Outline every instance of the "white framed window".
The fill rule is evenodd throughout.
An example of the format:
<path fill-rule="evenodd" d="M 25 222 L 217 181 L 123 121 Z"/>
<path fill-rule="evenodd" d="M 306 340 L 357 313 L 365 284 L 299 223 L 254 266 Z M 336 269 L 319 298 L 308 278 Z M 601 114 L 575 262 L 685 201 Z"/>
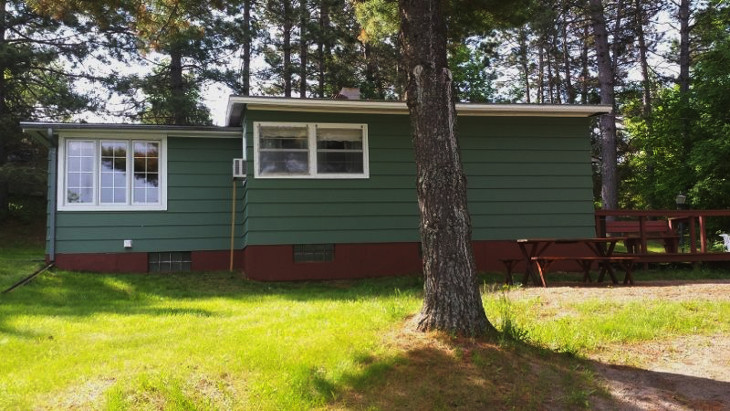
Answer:
<path fill-rule="evenodd" d="M 296 123 L 254 122 L 254 160 L 255 178 L 369 178 L 368 133 L 367 124 L 322 123 Z"/>
<path fill-rule="evenodd" d="M 150 137 L 120 138 L 94 138 L 69 136 L 60 138 L 59 143 L 58 187 L 58 210 L 63 211 L 113 211 L 166 210 L 166 139 L 162 137 L 154 138 Z"/>

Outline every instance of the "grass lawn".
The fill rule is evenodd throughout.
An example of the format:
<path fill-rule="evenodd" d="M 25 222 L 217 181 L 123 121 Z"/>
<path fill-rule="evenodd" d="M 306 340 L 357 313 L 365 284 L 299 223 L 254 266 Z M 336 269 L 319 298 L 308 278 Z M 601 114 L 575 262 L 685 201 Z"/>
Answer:
<path fill-rule="evenodd" d="M 422 283 L 419 278 L 409 277 L 343 282 L 301 283 L 258 283 L 225 272 L 164 275 L 106 275 L 51 271 L 11 293 L 0 295 L 0 410 L 51 409 L 163 409 L 167 410 L 212 409 L 447 409 L 458 407 L 469 409 L 589 409 L 596 399 L 607 397 L 593 377 L 589 361 L 582 356 L 607 344 L 633 343 L 691 334 L 729 333 L 730 303 L 721 301 L 624 301 L 612 298 L 562 302 L 560 306 L 545 304 L 540 297 L 522 295 L 520 290 L 502 290 L 499 276 L 484 277 L 484 302 L 488 316 L 502 332 L 502 340 L 493 342 L 409 333 L 403 323 L 420 308 Z M 39 254 L 37 247 L 2 248 L 4 262 Z M 707 277 L 727 276 L 722 272 L 706 272 Z M 31 272 L 34 264 L 16 266 Z M 9 283 L 5 270 L 0 279 Z"/>
<path fill-rule="evenodd" d="M 37 269 L 43 266 L 44 218 L 35 223 L 22 223 L 11 221 L 0 223 L 0 292 L 8 288 L 18 281 L 33 273 Z"/>

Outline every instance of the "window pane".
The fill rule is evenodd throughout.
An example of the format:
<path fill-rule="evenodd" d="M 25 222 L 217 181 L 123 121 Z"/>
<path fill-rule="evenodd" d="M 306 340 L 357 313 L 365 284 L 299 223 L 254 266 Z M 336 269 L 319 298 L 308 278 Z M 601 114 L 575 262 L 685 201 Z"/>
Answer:
<path fill-rule="evenodd" d="M 157 203 L 159 200 L 158 195 L 159 191 L 156 189 L 148 189 L 147 188 L 146 193 L 147 202 L 152 203 Z"/>
<path fill-rule="evenodd" d="M 134 203 L 159 203 L 159 142 L 140 142 L 138 141 L 134 143 L 134 160 L 133 199 Z"/>
<path fill-rule="evenodd" d="M 362 141 L 317 141 L 317 149 L 336 150 L 362 150 Z"/>
<path fill-rule="evenodd" d="M 323 128 L 317 127 L 317 142 L 323 141 L 356 142 L 362 142 L 362 128 Z"/>
<path fill-rule="evenodd" d="M 126 188 L 115 188 L 114 191 L 114 202 L 117 203 L 125 203 L 126 201 Z"/>
<path fill-rule="evenodd" d="M 81 167 L 81 158 L 79 157 L 70 157 L 68 160 L 68 171 L 71 172 L 78 172 L 82 170 Z"/>
<path fill-rule="evenodd" d="M 66 203 L 89 203 L 93 202 L 93 176 L 94 142 L 88 141 L 68 141 L 67 146 L 66 162 L 67 166 L 66 195 Z"/>
<path fill-rule="evenodd" d="M 94 188 L 69 188 L 66 192 L 66 202 L 71 203 L 77 204 L 90 203 L 94 198 Z"/>
<path fill-rule="evenodd" d="M 114 190 L 110 188 L 102 188 L 101 191 L 101 202 L 104 203 L 113 203 L 114 201 Z"/>
<path fill-rule="evenodd" d="M 346 152 L 329 151 L 325 152 L 317 152 L 317 168 L 319 173 L 344 173 L 359 174 L 363 173 L 363 156 L 362 152 Z"/>
<path fill-rule="evenodd" d="M 100 182 L 100 203 L 105 204 L 122 204 L 127 202 L 126 192 L 127 186 L 126 182 L 127 168 L 127 142 L 123 141 L 101 141 L 100 171 L 101 175 Z"/>
<path fill-rule="evenodd" d="M 325 128 L 317 127 L 317 172 L 324 174 L 334 174 L 338 173 L 347 174 L 360 174 L 364 172 L 363 161 L 363 132 L 361 128 Z"/>
<path fill-rule="evenodd" d="M 308 145 L 308 135 L 307 128 L 303 126 L 286 127 L 266 126 L 261 126 L 259 130 L 260 145 L 260 149 L 307 149 Z"/>
<path fill-rule="evenodd" d="M 261 151 L 259 158 L 260 173 L 263 175 L 270 174 L 287 174 L 304 175 L 308 174 L 309 163 L 308 156 L 308 152 L 304 151 Z"/>

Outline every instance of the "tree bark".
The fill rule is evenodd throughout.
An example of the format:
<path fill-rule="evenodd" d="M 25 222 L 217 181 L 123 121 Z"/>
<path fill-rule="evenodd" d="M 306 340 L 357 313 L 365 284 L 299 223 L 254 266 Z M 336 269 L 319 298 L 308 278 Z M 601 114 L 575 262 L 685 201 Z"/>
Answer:
<path fill-rule="evenodd" d="M 614 73 L 610 54 L 606 24 L 602 0 L 589 0 L 588 9 L 593 28 L 595 45 L 597 57 L 599 86 L 601 103 L 615 108 Z M 601 150 L 602 160 L 601 164 L 602 182 L 602 193 L 603 209 L 616 209 L 618 205 L 618 198 L 616 135 L 615 116 L 613 112 L 600 117 L 601 139 Z"/>
<path fill-rule="evenodd" d="M 551 105 L 555 103 L 554 87 L 557 84 L 553 75 L 552 64 L 553 62 L 551 57 L 552 46 L 546 36 L 546 40 L 545 55 L 546 59 L 547 75 L 548 101 Z"/>
<path fill-rule="evenodd" d="M 293 25 L 292 20 L 291 0 L 283 0 L 283 25 L 282 29 L 283 33 L 283 42 L 282 46 L 283 56 L 283 73 L 282 75 L 283 79 L 284 97 L 291 97 L 292 91 L 292 79 L 291 56 L 291 34 Z"/>
<path fill-rule="evenodd" d="M 572 84 L 571 61 L 568 31 L 568 24 L 567 22 L 568 12 L 566 8 L 564 15 L 565 21 L 562 26 L 562 44 L 563 64 L 565 72 L 565 86 L 567 102 L 569 104 L 575 104 L 576 98 L 576 93 Z"/>
<path fill-rule="evenodd" d="M 308 50 L 308 37 L 307 26 L 309 18 L 307 4 L 307 0 L 300 0 L 300 68 L 299 75 L 300 79 L 299 90 L 300 98 L 306 98 L 307 88 L 307 78 Z"/>
<path fill-rule="evenodd" d="M 587 23 L 584 27 L 583 33 L 584 35 L 582 43 L 581 62 L 581 104 L 587 104 L 588 100 L 588 93 L 589 89 L 588 84 L 590 74 L 589 72 L 588 49 L 588 38 L 589 26 Z"/>
<path fill-rule="evenodd" d="M 636 29 L 639 52 L 639 60 L 642 77 L 642 115 L 647 119 L 649 118 L 652 108 L 651 83 L 649 72 L 648 58 L 647 57 L 648 51 L 644 29 L 645 19 L 643 0 L 635 0 L 636 24 Z"/>
<path fill-rule="evenodd" d="M 648 51 L 644 29 L 646 22 L 646 18 L 643 1 L 641 0 L 635 0 L 635 21 L 639 55 L 639 61 L 642 78 L 642 116 L 645 122 L 647 131 L 647 136 L 653 136 L 652 108 L 651 81 L 647 57 Z M 653 144 L 646 144 L 644 148 L 647 157 L 646 178 L 647 181 L 655 181 L 654 152 Z M 656 208 L 657 204 L 653 190 L 648 190 L 647 203 L 650 209 Z"/>
<path fill-rule="evenodd" d="M 541 40 L 538 45 L 538 66 L 537 93 L 536 100 L 537 104 L 542 104 L 545 102 L 544 95 L 544 48 Z"/>
<path fill-rule="evenodd" d="M 613 41 L 611 44 L 611 59 L 614 76 L 614 84 L 618 81 L 618 77 L 620 70 L 619 63 L 619 59 L 621 40 L 622 23 L 624 4 L 623 0 L 617 0 L 616 5 L 616 17 L 613 32 Z"/>
<path fill-rule="evenodd" d="M 681 0 L 679 7 L 678 14 L 680 26 L 680 46 L 679 58 L 680 72 L 677 82 L 680 89 L 680 94 L 683 99 L 688 95 L 690 84 L 690 77 L 689 73 L 691 61 L 690 56 L 690 0 Z"/>
<path fill-rule="evenodd" d="M 247 97 L 250 93 L 250 76 L 251 54 L 252 44 L 251 11 L 254 0 L 244 0 L 243 5 L 243 15 L 244 19 L 243 24 L 243 29 L 244 41 L 242 55 L 241 86 L 241 94 Z"/>
<path fill-rule="evenodd" d="M 471 227 L 466 198 L 466 179 L 462 169 L 455 129 L 456 117 L 451 75 L 446 58 L 446 24 L 440 8 L 441 0 L 399 0 L 403 52 L 408 72 L 407 103 L 410 115 L 417 172 L 417 189 L 421 220 L 421 239 L 423 252 L 424 288 L 424 304 L 416 320 L 420 331 L 438 330 L 463 335 L 483 335 L 494 329 L 486 318 L 478 286 L 471 242 Z"/>
<path fill-rule="evenodd" d="M 8 136 L 11 132 L 10 127 L 11 121 L 7 101 L 7 86 L 5 77 L 6 65 L 6 60 L 0 57 L 0 136 L 4 136 Z M 0 173 L 0 220 L 8 214 L 9 210 L 9 185 L 7 180 L 3 177 L 3 173 Z M 6 0 L 0 0 L 0 50 L 4 50 L 6 46 L 6 21 L 7 17 L 6 12 Z M 8 139 L 3 137 L 0 140 L 0 171 L 7 162 L 7 150 L 6 143 Z"/>
<path fill-rule="evenodd" d="M 680 68 L 679 76 L 677 80 L 680 92 L 681 110 L 681 134 L 683 149 L 679 160 L 679 164 L 686 165 L 689 154 L 692 150 L 692 143 L 690 134 L 691 130 L 691 117 L 689 106 L 690 72 L 691 57 L 690 54 L 690 0 L 681 0 L 679 5 L 678 16 L 680 24 L 679 64 Z M 689 187 L 679 188 L 685 192 Z"/>
<path fill-rule="evenodd" d="M 174 102 L 172 123 L 175 125 L 186 125 L 188 122 L 188 116 L 184 109 L 183 111 L 185 94 L 183 78 L 182 55 L 180 48 L 173 45 L 170 52 L 170 78 L 172 101 Z"/>
<path fill-rule="evenodd" d="M 526 100 L 527 105 L 531 103 L 531 99 L 530 92 L 531 94 L 529 79 L 530 81 L 529 74 L 530 76 L 528 54 L 529 47 L 527 43 L 527 34 L 525 28 L 520 28 L 518 33 L 519 55 L 519 59 L 520 65 L 522 69 L 523 75 Z"/>
<path fill-rule="evenodd" d="M 319 26 L 318 55 L 317 69 L 318 97 L 324 98 L 326 82 L 326 61 L 329 55 L 329 26 L 330 22 L 329 15 L 329 7 L 328 0 L 320 0 Z"/>

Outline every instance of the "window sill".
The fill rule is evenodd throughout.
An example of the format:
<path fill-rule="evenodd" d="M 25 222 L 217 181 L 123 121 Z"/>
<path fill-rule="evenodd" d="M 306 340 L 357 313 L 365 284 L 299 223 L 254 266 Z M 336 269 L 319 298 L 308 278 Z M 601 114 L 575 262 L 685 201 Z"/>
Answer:
<path fill-rule="evenodd" d="M 112 205 L 108 206 L 86 205 L 73 206 L 65 205 L 59 205 L 56 211 L 71 212 L 97 212 L 112 211 L 116 212 L 135 211 L 167 211 L 167 204 L 159 204 L 157 205 L 146 206 L 136 205 Z"/>
<path fill-rule="evenodd" d="M 257 179 L 309 179 L 316 180 L 339 179 L 369 179 L 369 175 L 363 174 L 330 174 L 308 175 L 279 174 L 259 175 L 261 174 L 253 176 Z"/>

